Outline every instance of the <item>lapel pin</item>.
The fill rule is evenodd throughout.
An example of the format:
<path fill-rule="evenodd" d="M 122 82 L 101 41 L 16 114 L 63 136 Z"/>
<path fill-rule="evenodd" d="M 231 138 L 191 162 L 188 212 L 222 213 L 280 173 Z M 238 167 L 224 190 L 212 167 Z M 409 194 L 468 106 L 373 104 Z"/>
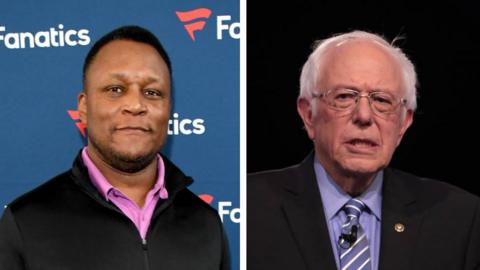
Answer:
<path fill-rule="evenodd" d="M 405 226 L 404 225 L 400 223 L 396 223 L 394 226 L 395 231 L 400 233 L 404 231 L 405 230 Z"/>

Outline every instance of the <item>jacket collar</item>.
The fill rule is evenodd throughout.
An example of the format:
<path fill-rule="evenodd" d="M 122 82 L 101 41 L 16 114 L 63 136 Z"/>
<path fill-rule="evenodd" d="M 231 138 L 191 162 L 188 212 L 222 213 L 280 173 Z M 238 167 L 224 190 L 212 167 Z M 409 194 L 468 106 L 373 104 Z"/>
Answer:
<path fill-rule="evenodd" d="M 322 203 L 313 167 L 314 153 L 312 152 L 303 162 L 290 168 L 289 176 L 281 182 L 284 192 L 283 209 L 290 228 L 297 242 L 298 247 L 303 255 L 308 269 L 336 269 L 336 265 Z M 417 180 L 414 176 L 388 168 L 384 172 L 381 236 L 379 269 L 409 269 L 416 241 L 418 237 L 423 215 L 418 214 L 417 201 L 419 190 L 416 186 Z"/>
<path fill-rule="evenodd" d="M 379 269 L 389 269 L 393 270 L 400 269 L 411 269 L 412 257 L 415 251 L 416 242 L 418 239 L 420 229 L 424 216 L 418 209 L 417 199 L 421 195 L 419 194 L 418 180 L 414 176 L 388 168 L 385 171 L 383 191 L 382 214 L 381 236 Z"/>
<path fill-rule="evenodd" d="M 169 194 L 167 201 L 172 201 L 175 195 L 179 192 L 187 187 L 193 183 L 193 179 L 190 177 L 188 177 L 166 157 L 162 155 L 165 167 L 165 183 L 167 190 Z M 75 183 L 81 187 L 83 191 L 87 193 L 89 196 L 105 205 L 112 206 L 104 200 L 99 192 L 90 180 L 87 168 L 84 164 L 81 155 L 81 150 L 77 155 L 73 163 L 72 170 L 72 178 Z"/>
<path fill-rule="evenodd" d="M 296 240 L 298 248 L 303 256 L 308 269 L 336 269 L 336 264 L 334 258 L 322 203 L 316 180 L 313 164 L 314 155 L 312 152 L 303 162 L 296 166 L 290 168 L 288 176 L 282 183 L 285 193 L 282 205 L 285 217 Z"/>

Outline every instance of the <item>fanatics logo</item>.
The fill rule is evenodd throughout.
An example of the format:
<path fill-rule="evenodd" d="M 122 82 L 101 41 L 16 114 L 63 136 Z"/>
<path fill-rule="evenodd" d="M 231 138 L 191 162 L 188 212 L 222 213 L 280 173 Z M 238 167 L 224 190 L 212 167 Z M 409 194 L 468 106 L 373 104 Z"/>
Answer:
<path fill-rule="evenodd" d="M 68 113 L 71 119 L 75 121 L 80 120 L 80 117 L 78 111 L 74 110 L 67 110 Z M 86 137 L 85 128 L 86 130 L 86 125 L 83 123 L 79 121 L 80 122 L 76 122 L 76 125 L 83 137 Z"/>
<path fill-rule="evenodd" d="M 204 201 L 209 204 L 211 204 L 214 198 L 212 195 L 206 194 L 201 194 L 197 196 L 199 197 Z"/>
<path fill-rule="evenodd" d="M 64 29 L 64 24 L 58 24 L 58 27 L 50 27 L 48 30 L 35 32 L 11 32 L 7 31 L 7 27 L 3 25 L 0 25 L 0 44 L 3 44 L 6 48 L 11 49 L 42 48 L 76 46 L 80 45 L 83 46 L 90 44 L 89 29 L 81 29 L 77 30 L 73 29 Z"/>
<path fill-rule="evenodd" d="M 208 19 L 212 13 L 210 9 L 206 8 L 199 8 L 192 10 L 183 12 L 175 11 L 177 16 L 181 22 L 185 23 L 184 26 L 187 32 L 193 41 L 195 41 L 195 31 L 201 30 L 205 27 L 206 23 L 206 19 Z"/>
<path fill-rule="evenodd" d="M 170 135 L 201 135 L 206 132 L 205 121 L 204 119 L 198 118 L 191 119 L 187 118 L 180 118 L 178 113 L 173 113 L 173 118 L 169 119 L 168 123 L 167 134 Z M 77 127 L 83 137 L 86 137 L 86 133 L 87 127 L 82 121 L 81 123 L 79 114 L 77 110 L 66 110 L 72 120 L 74 120 Z"/>
<path fill-rule="evenodd" d="M 216 208 L 222 222 L 226 221 L 224 220 L 228 220 L 231 222 L 236 223 L 240 223 L 241 219 L 240 216 L 241 212 L 239 208 L 233 207 L 233 205 L 232 201 L 217 201 L 214 206 L 212 204 L 214 200 L 213 196 L 209 194 L 199 194 L 198 197 L 210 205 L 211 205 L 215 208 Z"/>

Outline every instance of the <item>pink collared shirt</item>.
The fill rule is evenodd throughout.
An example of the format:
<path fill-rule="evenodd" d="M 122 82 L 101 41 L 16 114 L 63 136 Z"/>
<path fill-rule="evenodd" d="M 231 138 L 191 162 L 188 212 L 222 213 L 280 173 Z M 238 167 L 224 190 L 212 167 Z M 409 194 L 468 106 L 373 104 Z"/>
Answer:
<path fill-rule="evenodd" d="M 104 199 L 113 203 L 133 222 L 141 235 L 142 239 L 146 239 L 146 234 L 151 221 L 152 215 L 156 205 L 160 198 L 163 199 L 168 199 L 168 193 L 164 183 L 164 163 L 162 158 L 158 153 L 157 157 L 158 167 L 157 180 L 153 188 L 147 193 L 144 205 L 141 209 L 136 203 L 131 200 L 119 190 L 112 186 L 95 165 L 90 158 L 87 152 L 87 147 L 84 147 L 82 151 L 82 158 L 85 165 L 87 167 L 90 178 L 93 184 L 98 190 L 104 198 Z"/>

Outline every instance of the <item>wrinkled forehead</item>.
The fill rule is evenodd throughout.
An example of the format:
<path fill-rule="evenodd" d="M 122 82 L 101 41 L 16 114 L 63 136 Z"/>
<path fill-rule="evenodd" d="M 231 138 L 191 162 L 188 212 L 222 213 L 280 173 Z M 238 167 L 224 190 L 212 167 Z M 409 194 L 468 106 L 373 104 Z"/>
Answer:
<path fill-rule="evenodd" d="M 346 40 L 329 46 L 320 58 L 319 67 L 319 74 L 317 84 L 322 87 L 327 87 L 337 83 L 354 84 L 361 84 L 357 87 L 374 88 L 386 88 L 397 91 L 404 89 L 402 70 L 399 62 L 385 46 L 376 41 L 361 39 L 356 39 L 352 40 Z"/>

